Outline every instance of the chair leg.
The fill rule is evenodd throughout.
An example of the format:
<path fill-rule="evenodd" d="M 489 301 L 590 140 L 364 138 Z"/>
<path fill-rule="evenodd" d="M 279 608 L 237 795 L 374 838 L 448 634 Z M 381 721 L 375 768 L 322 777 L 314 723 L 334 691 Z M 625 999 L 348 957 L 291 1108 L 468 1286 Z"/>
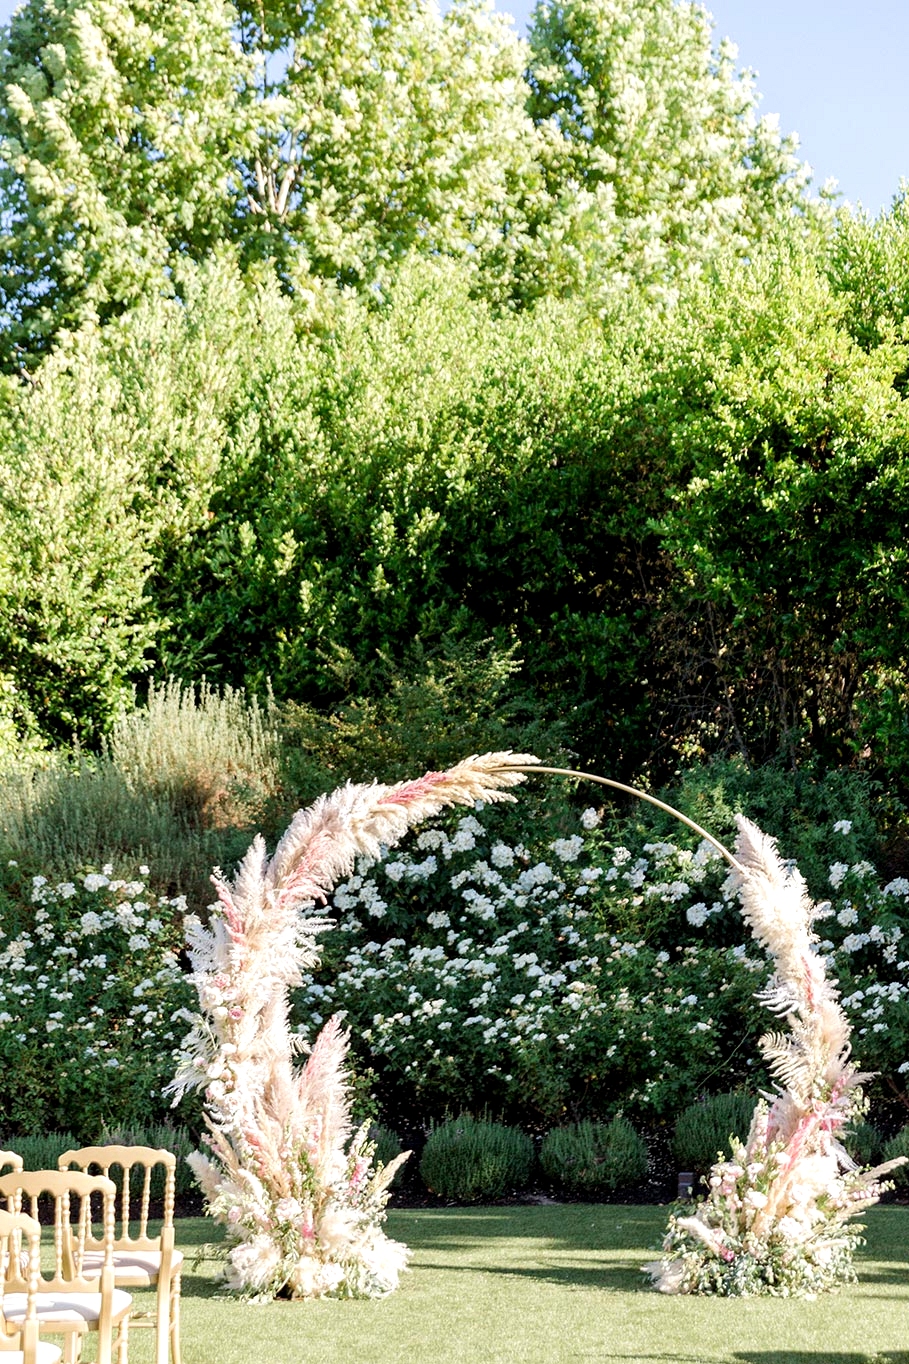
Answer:
<path fill-rule="evenodd" d="M 63 1352 L 63 1364 L 78 1364 L 78 1360 L 81 1352 L 81 1333 L 70 1331 L 64 1335 Z"/>
<path fill-rule="evenodd" d="M 113 1350 L 113 1330 L 109 1320 L 105 1328 L 101 1327 L 97 1333 L 98 1338 L 97 1355 L 98 1364 L 112 1364 Z"/>
<path fill-rule="evenodd" d="M 175 1275 L 172 1285 L 172 1293 L 170 1319 L 170 1339 L 172 1364 L 182 1364 L 180 1337 L 181 1277 L 179 1272 Z"/>
<path fill-rule="evenodd" d="M 120 1324 L 118 1332 L 118 1349 L 117 1354 L 118 1364 L 128 1364 L 128 1337 L 129 1317 L 127 1315 Z"/>
<path fill-rule="evenodd" d="M 168 1364 L 169 1336 L 169 1319 L 165 1310 L 169 1305 L 165 1299 L 164 1305 L 159 1300 L 157 1315 L 154 1323 L 155 1357 L 155 1364 Z"/>

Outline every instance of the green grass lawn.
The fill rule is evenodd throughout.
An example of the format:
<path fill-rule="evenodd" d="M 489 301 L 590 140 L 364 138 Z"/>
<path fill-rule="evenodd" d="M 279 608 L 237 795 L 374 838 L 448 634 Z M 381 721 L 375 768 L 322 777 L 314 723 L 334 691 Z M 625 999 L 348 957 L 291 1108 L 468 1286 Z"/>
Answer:
<path fill-rule="evenodd" d="M 866 1215 L 867 1242 L 858 1264 L 860 1284 L 814 1301 L 761 1299 L 667 1298 L 649 1289 L 639 1267 L 659 1245 L 666 1209 L 636 1206 L 550 1205 L 391 1212 L 388 1233 L 412 1246 L 412 1266 L 399 1292 L 384 1301 L 244 1304 L 218 1291 L 213 1261 L 192 1268 L 192 1248 L 212 1238 L 212 1224 L 198 1219 L 178 1222 L 178 1245 L 191 1253 L 184 1277 L 183 1348 L 185 1364 L 452 1364 L 579 1361 L 636 1364 L 909 1364 L 909 1209 L 878 1207 Z M 131 1339 L 130 1364 L 150 1364 L 151 1332 L 136 1332 Z"/>

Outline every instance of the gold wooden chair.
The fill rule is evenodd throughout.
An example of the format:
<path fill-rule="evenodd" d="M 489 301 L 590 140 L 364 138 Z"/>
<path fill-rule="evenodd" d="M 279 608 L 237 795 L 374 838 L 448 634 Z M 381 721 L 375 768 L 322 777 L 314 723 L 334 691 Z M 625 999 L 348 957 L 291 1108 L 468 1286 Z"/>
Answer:
<path fill-rule="evenodd" d="M 127 1364 L 128 1328 L 132 1302 L 130 1295 L 114 1285 L 113 1252 L 116 1186 L 106 1178 L 75 1171 L 18 1171 L 0 1176 L 0 1196 L 6 1199 L 9 1212 L 19 1214 L 26 1199 L 29 1214 L 37 1220 L 40 1205 L 49 1205 L 53 1213 L 53 1265 L 50 1277 L 38 1277 L 35 1301 L 39 1328 L 52 1334 L 63 1334 L 63 1364 L 77 1364 L 84 1335 L 98 1333 L 97 1364 L 112 1364 L 113 1336 L 117 1330 L 119 1364 Z M 29 1280 L 19 1259 L 9 1258 L 3 1311 L 8 1323 L 24 1326 L 28 1311 Z M 101 1245 L 101 1263 L 91 1277 L 83 1271 L 88 1244 Z M 99 1200 L 104 1236 L 99 1240 L 92 1235 L 92 1195 Z M 70 1222 L 73 1202 L 78 1207 L 74 1224 Z"/>
<path fill-rule="evenodd" d="M 14 1214 L 0 1209 L 0 1295 L 8 1279 L 11 1265 L 15 1265 L 15 1276 L 26 1279 L 25 1312 L 14 1322 L 7 1320 L 5 1309 L 6 1302 L 5 1293 L 0 1299 L 0 1364 L 59 1364 L 61 1353 L 60 1347 L 38 1340 L 37 1298 L 40 1274 L 40 1224 L 26 1214 Z M 0 1153 L 0 1167 L 4 1162 L 3 1157 L 8 1153 Z"/>
<path fill-rule="evenodd" d="M 156 1310 L 150 1313 L 133 1313 L 130 1325 L 155 1327 L 155 1364 L 168 1364 L 168 1349 L 173 1364 L 182 1364 L 179 1338 L 182 1252 L 175 1249 L 173 1221 L 176 1157 L 166 1150 L 139 1146 L 104 1145 L 67 1151 L 59 1159 L 61 1170 L 74 1166 L 86 1171 L 95 1169 L 111 1179 L 113 1170 L 117 1170 L 119 1212 L 113 1246 L 113 1263 L 116 1286 L 126 1288 L 156 1288 Z M 153 1173 L 158 1166 L 163 1170 L 163 1213 L 158 1234 L 150 1234 L 149 1217 Z M 101 1263 L 100 1248 L 91 1247 L 86 1255 L 85 1268 L 88 1274 Z M 135 1181 L 138 1203 L 134 1202 L 133 1171 L 137 1177 Z M 130 1212 L 135 1215 L 131 1230 Z"/>
<path fill-rule="evenodd" d="M 15 1172 L 23 1170 L 23 1160 L 19 1155 L 11 1151 L 6 1151 L 0 1150 L 0 1171 L 9 1166 L 11 1171 Z"/>

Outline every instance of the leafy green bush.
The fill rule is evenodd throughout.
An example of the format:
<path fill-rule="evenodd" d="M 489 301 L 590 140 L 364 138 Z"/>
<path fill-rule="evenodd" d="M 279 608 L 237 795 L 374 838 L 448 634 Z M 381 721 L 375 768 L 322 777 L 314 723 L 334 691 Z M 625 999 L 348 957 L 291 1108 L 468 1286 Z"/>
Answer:
<path fill-rule="evenodd" d="M 861 772 L 845 769 L 826 769 L 818 763 L 796 768 L 775 762 L 753 767 L 741 759 L 718 757 L 685 769 L 679 778 L 660 793 L 664 799 L 731 847 L 735 837 L 735 814 L 741 812 L 778 840 L 783 857 L 794 859 L 815 897 L 822 900 L 830 891 L 829 874 L 833 863 L 879 862 L 889 841 L 905 822 L 908 815 L 893 794 Z M 630 828 L 675 842 L 695 844 L 696 835 L 687 835 L 672 817 L 643 804 L 631 813 Z"/>
<path fill-rule="evenodd" d="M 140 1145 L 171 1151 L 177 1158 L 175 1181 L 177 1196 L 184 1195 L 194 1189 L 193 1177 L 185 1158 L 196 1148 L 196 1144 L 185 1129 L 162 1123 L 148 1125 L 137 1124 L 127 1129 L 102 1130 L 91 1137 L 84 1137 L 80 1141 L 72 1131 L 12 1135 L 5 1131 L 0 1138 L 0 1148 L 13 1151 L 21 1156 L 26 1170 L 44 1170 L 57 1168 L 59 1158 L 65 1151 L 78 1148 L 83 1145 Z M 159 1168 L 153 1172 L 150 1192 L 153 1199 L 162 1199 L 164 1190 L 163 1171 Z"/>
<path fill-rule="evenodd" d="M 196 1192 L 197 1184 L 191 1169 L 187 1162 L 187 1157 L 198 1148 L 198 1143 L 184 1127 L 165 1122 L 149 1123 L 136 1123 L 128 1127 L 105 1129 L 99 1138 L 91 1143 L 95 1145 L 135 1145 L 167 1150 L 176 1156 L 175 1189 L 178 1198 Z M 163 1171 L 159 1166 L 153 1172 L 151 1184 L 151 1196 L 156 1199 L 163 1197 L 164 1187 Z"/>
<path fill-rule="evenodd" d="M 336 658 L 333 669 L 340 688 L 349 689 L 345 702 L 326 711 L 304 703 L 286 702 L 269 711 L 279 729 L 285 788 L 304 804 L 346 780 L 395 782 L 427 769 L 444 769 L 472 752 L 511 750 L 534 753 L 554 763 L 564 757 L 565 730 L 561 722 L 546 720 L 536 699 L 525 690 L 515 646 L 504 647 L 492 639 L 473 641 L 446 636 L 431 650 L 418 641 L 408 646 L 399 663 L 382 654 L 367 668 L 357 668 L 349 656 Z M 543 796 L 558 796 L 558 788 L 551 787 Z"/>
<path fill-rule="evenodd" d="M 868 1121 L 854 1121 L 843 1134 L 842 1143 L 849 1154 L 860 1166 L 874 1166 L 883 1159 L 882 1155 L 884 1140 L 878 1129 Z"/>
<path fill-rule="evenodd" d="M 887 1161 L 901 1157 L 909 1157 L 909 1123 L 883 1144 L 883 1160 Z M 904 1194 L 909 1185 L 909 1163 L 898 1167 L 888 1175 L 888 1179 L 892 1180 L 897 1190 Z"/>
<path fill-rule="evenodd" d="M 596 1194 L 637 1185 L 646 1177 L 648 1166 L 647 1146 L 630 1123 L 618 1115 L 608 1125 L 584 1121 L 552 1130 L 544 1138 L 540 1152 L 540 1163 L 546 1175 L 574 1192 Z"/>
<path fill-rule="evenodd" d="M 677 1117 L 671 1144 L 679 1169 L 705 1174 L 723 1152 L 728 1159 L 730 1135 L 744 1141 L 747 1137 L 756 1102 L 752 1096 L 738 1091 L 714 1096 L 689 1106 Z"/>
<path fill-rule="evenodd" d="M 477 1120 L 466 1114 L 441 1124 L 430 1132 L 420 1161 L 420 1173 L 428 1189 L 440 1197 L 465 1202 L 498 1198 L 513 1190 L 525 1187 L 529 1180 L 534 1158 L 533 1141 L 520 1130 L 487 1120 Z"/>
<path fill-rule="evenodd" d="M 251 287 L 224 261 L 196 271 L 181 303 L 149 298 L 116 323 L 74 335 L 27 386 L 8 382 L 9 412 L 0 425 L 0 705 L 4 728 L 96 744 L 145 670 L 249 688 L 341 718 L 333 758 L 344 751 L 347 719 L 363 731 L 384 698 L 380 657 L 404 675 L 415 639 L 430 656 L 447 639 L 470 647 L 491 637 L 524 662 L 506 689 L 510 702 L 529 696 L 532 715 L 564 721 L 583 763 L 616 773 L 647 770 L 658 783 L 686 756 L 736 752 L 756 761 L 876 764 L 906 782 L 906 604 L 898 589 L 909 492 L 902 459 L 909 416 L 895 331 L 857 347 L 848 330 L 863 310 L 853 275 L 847 322 L 822 255 L 780 233 L 743 264 L 730 261 L 681 288 L 676 308 L 656 308 L 632 287 L 592 311 L 585 300 L 547 300 L 531 311 L 495 313 L 473 294 L 466 274 L 438 264 L 406 265 L 381 305 L 340 301 L 314 326 L 311 302 L 286 297 L 268 278 Z M 880 232 L 900 251 L 904 225 Z"/>
<path fill-rule="evenodd" d="M 371 1124 L 367 1139 L 375 1145 L 374 1159 L 377 1164 L 386 1165 L 402 1153 L 403 1148 L 402 1143 L 397 1133 L 391 1129 L 380 1124 Z M 392 1181 L 391 1188 L 398 1188 L 402 1182 L 408 1162 L 401 1166 L 396 1173 Z"/>
<path fill-rule="evenodd" d="M 209 877 L 214 864 L 228 867 L 244 852 L 255 828 L 268 818 L 280 787 L 278 735 L 270 714 L 229 686 L 220 693 L 202 683 L 198 689 L 172 680 L 158 687 L 151 683 L 146 704 L 118 716 L 99 758 L 46 758 L 0 773 L 0 843 L 7 857 L 33 866 L 45 876 L 65 880 L 75 868 L 110 864 L 118 870 L 145 862 L 151 883 L 167 893 L 192 895 L 195 909 L 203 907 L 211 897 Z"/>
<path fill-rule="evenodd" d="M 76 1148 L 81 1144 L 70 1131 L 59 1132 L 51 1131 L 39 1134 L 11 1135 L 5 1130 L 0 1142 L 3 1149 L 14 1152 L 22 1158 L 24 1169 L 28 1171 L 47 1170 L 57 1170 L 59 1157 L 67 1150 Z"/>

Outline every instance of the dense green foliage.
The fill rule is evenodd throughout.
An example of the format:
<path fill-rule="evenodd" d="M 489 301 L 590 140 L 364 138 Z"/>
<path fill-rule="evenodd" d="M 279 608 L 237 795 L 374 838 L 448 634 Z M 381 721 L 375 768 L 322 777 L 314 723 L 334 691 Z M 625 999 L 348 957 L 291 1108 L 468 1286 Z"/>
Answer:
<path fill-rule="evenodd" d="M 150 688 L 146 705 L 118 717 L 97 758 L 58 756 L 7 770 L 0 781 L 0 849 L 16 866 L 58 881 L 68 881 L 74 871 L 110 865 L 129 879 L 138 863 L 147 864 L 150 881 L 160 894 L 189 896 L 194 910 L 202 909 L 211 897 L 210 876 L 213 865 L 231 865 L 244 851 L 256 827 L 269 829 L 294 800 L 281 782 L 282 749 L 274 707 L 264 711 L 241 694 L 169 685 Z"/>
<path fill-rule="evenodd" d="M 433 1128 L 427 1139 L 420 1162 L 420 1174 L 430 1191 L 443 1198 L 466 1202 L 495 1199 L 526 1187 L 529 1182 L 534 1159 L 533 1143 L 527 1135 L 516 1128 L 464 1114 Z"/>
<path fill-rule="evenodd" d="M 671 1146 L 679 1169 L 702 1175 L 706 1174 L 718 1159 L 730 1159 L 730 1138 L 746 1142 L 756 1102 L 756 1095 L 737 1092 L 717 1094 L 687 1107 L 679 1115 L 675 1123 Z"/>
<path fill-rule="evenodd" d="M 882 768 L 899 783 L 909 758 L 904 373 L 909 264 L 905 203 L 872 223 L 810 204 L 792 145 L 756 114 L 756 95 L 698 7 L 672 0 L 569 0 L 537 8 L 528 45 L 476 0 L 462 0 L 441 16 L 422 2 L 238 5 L 219 0 L 176 10 L 155 0 L 28 0 L 0 44 L 1 341 L 7 368 L 0 431 L 0 743 L 99 741 L 148 672 L 249 688 L 300 704 L 301 732 L 338 740 L 382 703 L 390 675 L 436 676 L 439 659 L 475 657 L 488 676 L 511 658 L 497 713 L 562 726 L 559 743 L 615 773 L 669 774 L 681 760 L 716 751 Z"/>
<path fill-rule="evenodd" d="M 545 1136 L 540 1149 L 540 1164 L 547 1177 L 575 1194 L 601 1197 L 620 1189 L 632 1188 L 642 1183 L 648 1172 L 648 1154 L 646 1146 L 629 1121 L 619 1115 L 606 1125 L 586 1121 L 553 1129 Z"/>
<path fill-rule="evenodd" d="M 175 1188 L 178 1198 L 194 1191 L 194 1179 L 185 1158 L 195 1149 L 195 1143 L 186 1129 L 166 1123 L 152 1123 L 101 1131 L 95 1127 L 88 1128 L 90 1144 L 139 1145 L 168 1150 L 176 1155 Z M 84 1141 L 72 1131 L 42 1130 L 38 1133 L 13 1132 L 8 1126 L 0 1130 L 0 1146 L 22 1157 L 24 1170 L 55 1170 L 58 1166 L 59 1158 L 64 1152 L 78 1148 Z M 153 1200 L 163 1199 L 164 1190 L 164 1167 L 157 1167 L 151 1172 L 150 1195 Z"/>
<path fill-rule="evenodd" d="M 670 314 L 649 310 L 631 294 L 598 318 L 582 302 L 541 303 L 532 314 L 496 319 L 451 266 L 427 265 L 402 270 L 391 301 L 379 311 L 349 300 L 317 329 L 272 284 L 249 288 L 230 265 L 206 267 L 189 303 L 148 300 L 120 322 L 79 338 L 42 367 L 40 384 L 11 389 L 1 452 L 8 477 L 0 518 L 0 665 L 9 720 L 52 737 L 96 733 L 111 722 L 144 666 L 265 691 L 325 710 L 387 691 L 387 668 L 465 648 L 522 661 L 508 687 L 534 714 L 562 720 L 568 746 L 611 771 L 670 770 L 680 756 L 729 749 L 760 763 L 775 755 L 880 765 L 899 780 L 907 755 L 905 543 L 907 406 L 900 393 L 905 349 L 887 333 L 870 349 L 849 335 L 851 297 L 836 289 L 806 247 L 782 242 L 689 288 Z"/>
<path fill-rule="evenodd" d="M 909 1157 L 909 1124 L 903 1127 L 886 1142 L 883 1149 L 883 1156 L 885 1160 L 897 1159 L 901 1156 Z M 892 1174 L 893 1182 L 902 1194 L 909 1185 L 909 1166 L 904 1165 L 897 1168 Z"/>

